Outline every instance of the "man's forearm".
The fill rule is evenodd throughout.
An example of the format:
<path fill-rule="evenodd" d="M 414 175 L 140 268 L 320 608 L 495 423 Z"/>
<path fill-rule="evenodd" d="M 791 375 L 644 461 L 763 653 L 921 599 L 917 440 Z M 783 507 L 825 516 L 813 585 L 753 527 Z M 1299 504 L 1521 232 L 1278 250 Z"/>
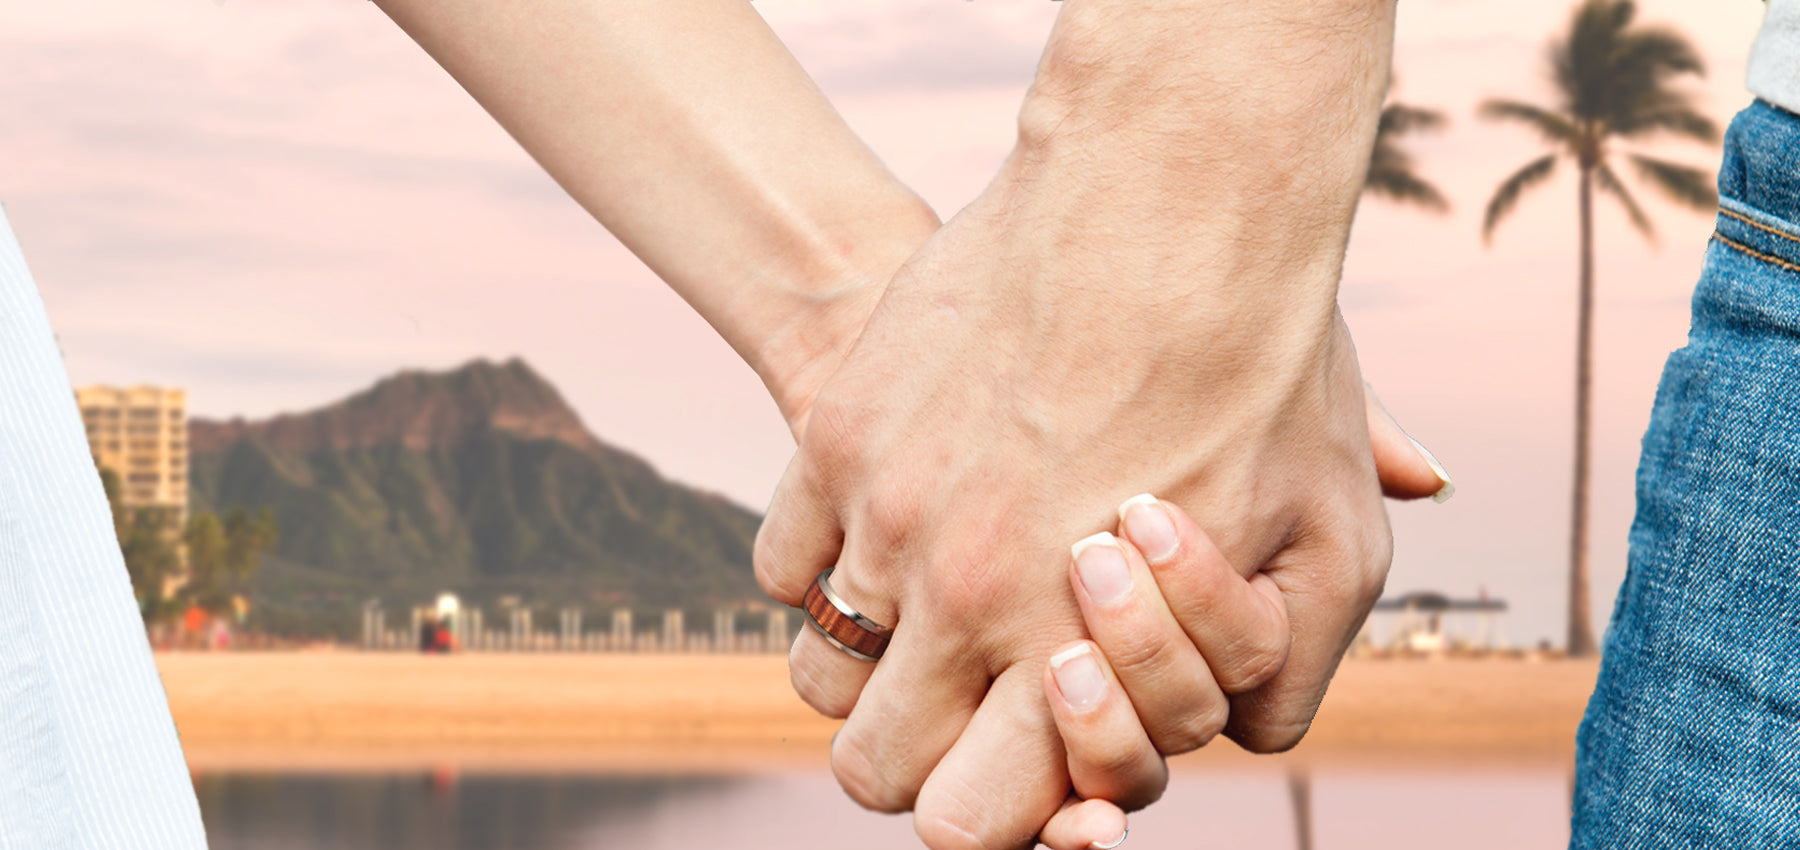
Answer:
<path fill-rule="evenodd" d="M 454 76 L 568 192 L 707 318 L 765 380 L 792 423 L 827 374 L 810 375 L 825 354 L 841 356 L 891 273 L 937 226 L 931 210 L 892 177 L 846 126 L 750 5 L 736 0 L 546 0 L 500 3 L 485 0 L 377 0 L 378 4 Z"/>
<path fill-rule="evenodd" d="M 1393 0 L 1328 0 L 1305 4 L 1248 3 L 1237 0 L 1065 0 L 1021 115 L 1020 145 L 1012 164 L 1030 180 L 1045 172 L 1080 178 L 1112 198 L 1111 215 L 1156 218 L 1169 238 L 1201 244 L 1253 246 L 1248 262 L 1214 286 L 1255 288 L 1278 293 L 1291 307 L 1312 304 L 1319 322 L 1327 321 L 1351 216 L 1363 182 L 1389 70 L 1394 10 Z M 1195 280 L 1207 280 L 1205 265 L 1220 258 L 1189 253 L 1194 267 Z"/>

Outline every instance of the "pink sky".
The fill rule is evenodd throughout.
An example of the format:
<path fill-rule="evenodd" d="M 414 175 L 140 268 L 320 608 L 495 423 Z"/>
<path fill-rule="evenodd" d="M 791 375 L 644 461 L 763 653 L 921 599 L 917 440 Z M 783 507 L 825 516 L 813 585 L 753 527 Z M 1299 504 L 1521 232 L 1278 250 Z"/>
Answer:
<path fill-rule="evenodd" d="M 44 293 L 75 381 L 185 385 L 198 415 L 262 415 L 324 404 L 403 367 L 448 368 L 476 356 L 523 356 L 559 386 L 600 437 L 644 454 L 669 475 L 762 506 L 793 447 L 758 381 L 695 315 L 557 188 L 463 92 L 371 4 L 357 0 L 71 0 L 0 7 L 0 194 Z M 1474 120 L 1473 107 L 1485 95 L 1543 98 L 1542 43 L 1566 18 L 1567 0 L 1408 0 L 1400 5 L 1398 96 L 1451 114 L 1450 131 L 1414 144 L 1423 171 L 1453 198 L 1455 214 L 1441 219 L 1370 203 L 1359 216 L 1343 289 L 1344 312 L 1357 333 L 1366 372 L 1397 416 L 1445 460 L 1460 488 L 1452 503 L 1397 506 L 1393 591 L 1427 586 L 1470 595 L 1481 587 L 1516 604 L 1507 629 L 1516 642 L 1561 635 L 1573 349 L 1574 189 L 1566 175 L 1524 203 L 1488 250 L 1479 242 L 1478 213 L 1493 185 L 1539 151 L 1528 134 Z M 1011 144 L 1014 114 L 1058 4 L 1039 0 L 757 1 L 757 5 L 877 152 L 946 217 L 977 194 Z M 1596 613 L 1604 618 L 1623 572 L 1637 450 L 1663 358 L 1684 341 L 1688 303 L 1711 218 L 1675 210 L 1639 191 L 1661 229 L 1660 250 L 1631 235 L 1615 208 L 1601 209 L 1595 518 Z M 1753 0 L 1645 1 L 1644 17 L 1675 24 L 1695 38 L 1712 65 L 1703 102 L 1722 121 L 1744 104 L 1743 62 L 1763 6 Z M 1718 151 L 1669 145 L 1668 157 L 1715 167 Z"/>

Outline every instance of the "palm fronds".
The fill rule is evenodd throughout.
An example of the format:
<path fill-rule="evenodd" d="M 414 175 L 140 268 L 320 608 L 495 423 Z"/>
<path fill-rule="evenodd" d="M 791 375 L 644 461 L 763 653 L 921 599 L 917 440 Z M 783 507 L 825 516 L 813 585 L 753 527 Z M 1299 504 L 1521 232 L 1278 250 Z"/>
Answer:
<path fill-rule="evenodd" d="M 1661 192 L 1666 198 L 1677 203 L 1697 210 L 1706 211 L 1716 207 L 1718 201 L 1713 175 L 1701 169 L 1662 160 L 1640 154 L 1634 154 L 1629 157 L 1638 172 L 1639 177 Z"/>
<path fill-rule="evenodd" d="M 1624 183 L 1620 181 L 1609 165 L 1603 162 L 1598 165 L 1595 170 L 1596 187 L 1603 193 L 1610 195 L 1623 207 L 1629 219 L 1635 228 L 1648 239 L 1654 243 L 1657 237 L 1652 223 Z"/>
<path fill-rule="evenodd" d="M 1526 103 L 1504 99 L 1488 99 L 1481 104 L 1477 113 L 1483 118 L 1499 121 L 1511 121 L 1523 124 L 1537 132 L 1547 144 L 1570 145 L 1577 138 L 1577 132 L 1574 123 L 1567 117 L 1554 111 Z"/>
<path fill-rule="evenodd" d="M 1364 192 L 1405 204 L 1410 204 L 1437 213 L 1446 212 L 1450 207 L 1448 201 L 1437 187 L 1417 174 L 1411 155 L 1399 145 L 1399 138 L 1409 134 L 1437 131 L 1447 125 L 1448 120 L 1441 112 L 1394 102 L 1385 107 L 1380 115 Z"/>
<path fill-rule="evenodd" d="M 1553 152 L 1531 162 L 1513 174 L 1500 185 L 1486 207 L 1483 223 L 1483 239 L 1491 242 L 1493 231 L 1498 224 L 1517 204 L 1524 192 L 1548 179 L 1554 171 L 1558 158 Z"/>

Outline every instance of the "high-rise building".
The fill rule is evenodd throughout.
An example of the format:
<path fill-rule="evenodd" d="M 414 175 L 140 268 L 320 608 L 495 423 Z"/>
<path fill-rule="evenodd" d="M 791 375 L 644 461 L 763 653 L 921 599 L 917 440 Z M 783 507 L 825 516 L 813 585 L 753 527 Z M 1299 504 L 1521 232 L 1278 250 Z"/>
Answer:
<path fill-rule="evenodd" d="M 173 510 L 177 530 L 185 525 L 188 508 L 188 429 L 185 390 L 147 386 L 126 387 L 88 386 L 75 391 L 96 466 L 113 471 L 119 478 L 122 505 L 133 507 L 159 507 Z"/>

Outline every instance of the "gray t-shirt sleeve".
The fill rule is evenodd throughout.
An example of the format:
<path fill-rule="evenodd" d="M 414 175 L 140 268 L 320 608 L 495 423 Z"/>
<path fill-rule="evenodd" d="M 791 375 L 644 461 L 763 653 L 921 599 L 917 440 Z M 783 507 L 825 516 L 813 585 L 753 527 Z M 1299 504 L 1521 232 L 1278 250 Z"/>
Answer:
<path fill-rule="evenodd" d="M 1747 82 L 1749 90 L 1759 98 L 1791 112 L 1800 113 L 1800 0 L 1769 0 L 1762 28 L 1751 50 Z"/>

